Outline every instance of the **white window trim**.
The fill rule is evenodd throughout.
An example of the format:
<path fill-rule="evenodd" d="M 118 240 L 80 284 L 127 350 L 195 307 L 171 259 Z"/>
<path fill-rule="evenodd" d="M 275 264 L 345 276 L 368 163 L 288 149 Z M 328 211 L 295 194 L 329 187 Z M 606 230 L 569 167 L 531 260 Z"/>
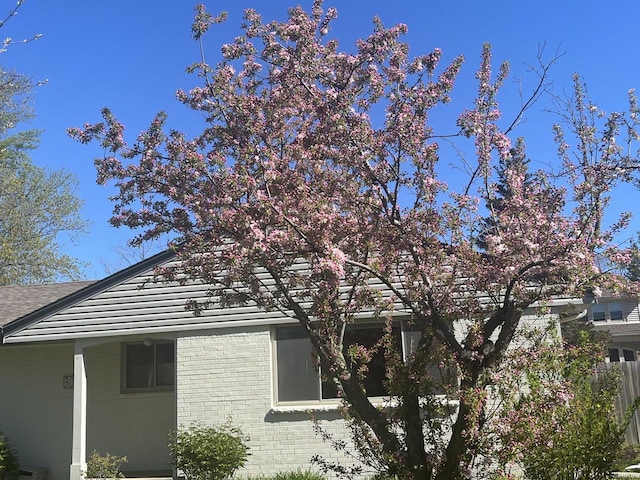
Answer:
<path fill-rule="evenodd" d="M 612 302 L 600 302 L 593 305 L 598 305 L 604 309 L 604 314 L 605 318 L 602 320 L 595 320 L 593 312 L 593 306 L 589 310 L 589 320 L 596 324 L 600 324 L 612 322 L 626 322 L 627 320 L 624 313 L 625 312 L 624 303 L 619 301 Z M 621 319 L 611 319 L 611 312 L 621 312 Z M 613 310 L 611 308 L 612 305 L 619 306 L 619 309 Z"/>
<path fill-rule="evenodd" d="M 284 413 L 319 412 L 327 412 L 338 411 L 343 401 L 339 398 L 325 398 L 308 400 L 288 400 L 284 401 L 278 399 L 278 367 L 276 330 L 280 327 L 295 327 L 300 325 L 297 323 L 274 325 L 271 330 L 272 378 L 272 407 L 269 413 Z M 391 408 L 398 403 L 392 397 L 385 396 L 372 396 L 368 399 L 375 405 Z M 401 327 L 401 345 L 403 357 L 406 359 L 409 354 L 405 333 L 409 331 L 404 329 L 404 322 L 407 319 L 397 319 Z M 450 404 L 455 401 L 450 399 L 444 394 L 436 396 L 443 402 Z M 374 324 L 379 325 L 381 322 L 371 321 L 357 322 L 357 325 L 364 326 Z"/>
<path fill-rule="evenodd" d="M 290 402 L 286 402 L 272 406 L 268 413 L 273 414 L 301 413 L 312 412 L 337 412 L 342 405 L 342 401 L 338 399 L 326 399 L 321 401 L 304 403 L 305 402 L 294 403 Z M 386 397 L 369 397 L 369 399 L 374 406 L 385 408 L 395 408 L 401 404 L 393 398 Z M 434 397 L 444 405 L 457 407 L 459 403 L 458 399 L 453 399 L 444 395 L 437 395 Z"/>

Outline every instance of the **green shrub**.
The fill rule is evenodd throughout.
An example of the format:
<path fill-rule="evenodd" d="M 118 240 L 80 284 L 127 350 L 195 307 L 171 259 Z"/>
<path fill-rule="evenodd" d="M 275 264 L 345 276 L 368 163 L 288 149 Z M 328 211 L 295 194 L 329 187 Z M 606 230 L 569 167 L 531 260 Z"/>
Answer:
<path fill-rule="evenodd" d="M 292 471 L 281 472 L 274 475 L 265 475 L 255 476 L 248 477 L 248 480 L 327 480 L 326 477 L 318 473 L 308 470 L 300 470 Z"/>
<path fill-rule="evenodd" d="M 614 466 L 614 470 L 619 472 L 624 470 L 627 466 L 634 465 L 640 463 L 640 445 L 634 445 L 624 444 L 621 450 L 617 461 Z"/>
<path fill-rule="evenodd" d="M 107 453 L 103 456 L 96 451 L 93 451 L 90 456 L 87 463 L 87 470 L 84 474 L 85 478 L 112 479 L 120 478 L 124 476 L 120 471 L 121 465 L 127 462 L 126 456 L 120 457 Z"/>
<path fill-rule="evenodd" d="M 174 464 L 183 473 L 187 480 L 221 480 L 229 477 L 239 468 L 245 464 L 248 454 L 248 448 L 245 443 L 248 439 L 244 437 L 240 430 L 227 423 L 220 427 L 207 427 L 200 425 L 193 425 L 185 429 L 180 430 L 171 435 L 169 445 Z"/>
<path fill-rule="evenodd" d="M 327 480 L 324 476 L 315 472 L 308 470 L 296 470 L 298 471 L 286 472 L 282 472 L 275 475 L 270 480 Z"/>
<path fill-rule="evenodd" d="M 640 399 L 633 404 L 622 419 L 617 418 L 615 402 L 620 386 L 620 376 L 618 370 L 595 370 L 603 351 L 601 344 L 591 342 L 587 334 L 582 334 L 577 345 L 566 345 L 562 348 L 553 344 L 537 346 L 537 352 L 526 359 L 526 388 L 511 396 L 514 402 L 505 409 L 503 425 L 509 427 L 501 430 L 501 451 L 509 454 L 505 458 L 520 465 L 527 480 L 569 479 L 590 480 L 603 480 L 611 478 L 623 446 L 625 430 L 633 412 L 640 403 Z"/>
<path fill-rule="evenodd" d="M 13 480 L 19 476 L 19 462 L 15 452 L 11 446 L 7 437 L 0 432 L 0 480 Z"/>

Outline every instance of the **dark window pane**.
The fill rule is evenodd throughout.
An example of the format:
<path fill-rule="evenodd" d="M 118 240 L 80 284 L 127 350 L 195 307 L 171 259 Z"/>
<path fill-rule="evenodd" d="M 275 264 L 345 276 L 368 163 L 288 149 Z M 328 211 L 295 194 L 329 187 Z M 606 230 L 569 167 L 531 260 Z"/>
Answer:
<path fill-rule="evenodd" d="M 148 347 L 143 344 L 134 344 L 130 345 L 126 345 L 126 388 L 147 388 L 153 386 L 154 360 L 154 349 L 152 345 Z"/>
<path fill-rule="evenodd" d="M 281 327 L 276 329 L 277 396 L 279 401 L 312 400 L 319 400 L 319 364 L 317 355 L 312 349 L 311 343 L 305 331 L 300 327 Z"/>
<path fill-rule="evenodd" d="M 635 355 L 634 351 L 633 351 L 625 349 L 623 351 L 623 356 L 625 361 L 635 361 Z"/>
<path fill-rule="evenodd" d="M 620 360 L 619 352 L 618 349 L 609 349 L 609 358 L 611 362 L 619 362 Z"/>
<path fill-rule="evenodd" d="M 328 366 L 325 362 L 321 362 L 321 372 L 324 372 L 321 389 L 322 389 L 322 399 L 328 399 L 339 398 L 338 392 L 338 388 L 334 380 L 326 377 L 326 376 L 330 370 Z"/>
<path fill-rule="evenodd" d="M 622 304 L 618 302 L 614 302 L 609 304 L 609 309 L 610 319 L 613 320 L 623 320 Z"/>
<path fill-rule="evenodd" d="M 593 304 L 592 307 L 593 320 L 596 321 L 602 321 L 606 320 L 605 311 L 604 305 L 600 304 Z"/>
<path fill-rule="evenodd" d="M 158 343 L 155 345 L 156 353 L 156 386 L 173 386 L 174 382 L 174 345 L 171 341 L 167 343 Z"/>
<path fill-rule="evenodd" d="M 364 385 L 367 396 L 372 397 L 389 395 L 384 383 L 386 376 L 386 369 L 384 351 L 381 349 L 373 355 L 368 365 L 368 371 L 364 380 Z M 372 348 L 381 338 L 384 333 L 384 325 L 378 325 L 376 326 L 351 326 L 346 330 L 344 340 L 344 348 L 345 356 L 348 362 L 350 361 L 349 354 L 350 347 L 359 345 L 368 348 Z M 322 385 L 322 392 L 323 398 L 336 398 L 338 394 L 334 381 L 326 378 Z M 392 331 L 395 347 L 401 352 L 401 333 L 399 328 L 394 328 Z M 360 364 L 354 362 L 352 371 L 355 375 Z"/>

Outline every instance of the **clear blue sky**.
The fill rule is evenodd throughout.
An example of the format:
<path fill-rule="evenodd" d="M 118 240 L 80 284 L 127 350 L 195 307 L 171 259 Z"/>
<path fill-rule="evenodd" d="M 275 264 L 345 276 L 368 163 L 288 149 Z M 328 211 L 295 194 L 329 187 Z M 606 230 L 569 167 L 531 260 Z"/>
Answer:
<path fill-rule="evenodd" d="M 48 83 L 35 91 L 36 118 L 30 126 L 43 130 L 40 147 L 31 155 L 36 164 L 56 169 L 64 167 L 77 175 L 80 183 L 78 194 L 85 202 L 83 215 L 91 221 L 90 230 L 76 245 L 65 244 L 65 251 L 87 263 L 86 278 L 100 278 L 105 275 L 105 264 L 111 271 L 121 263 L 115 249 L 124 246 L 131 233 L 108 226 L 111 207 L 108 188 L 96 186 L 93 158 L 102 154 L 96 146 L 81 146 L 68 138 L 65 129 L 100 120 L 99 110 L 107 105 L 126 126 L 130 139 L 143 130 L 159 109 L 169 113 L 169 126 L 187 131 L 198 126 L 198 118 L 175 100 L 175 89 L 195 86 L 198 80 L 185 74 L 185 67 L 198 59 L 198 48 L 189 35 L 194 3 L 187 0 L 62 0 L 27 0 L 17 15 L 0 30 L 0 35 L 18 40 L 39 33 L 43 38 L 29 45 L 16 45 L 0 56 L 3 65 Z M 640 3 L 636 0 L 584 1 L 560 0 L 522 1 L 430 0 L 326 0 L 325 7 L 336 7 L 339 14 L 331 35 L 340 39 L 343 49 L 349 49 L 356 38 L 370 34 L 372 16 L 377 13 L 387 26 L 400 22 L 408 24 L 412 55 L 426 53 L 439 46 L 448 60 L 461 53 L 467 60 L 453 95 L 460 99 L 471 99 L 475 88 L 473 77 L 484 41 L 493 44 L 495 61 L 510 60 L 514 80 L 524 76 L 529 64 L 534 64 L 539 46 L 545 42 L 548 57 L 558 50 L 566 53 L 552 71 L 555 93 L 570 89 L 572 72 L 579 72 L 586 78 L 592 96 L 605 111 L 624 109 L 627 89 L 640 86 L 640 63 L 638 59 L 637 23 L 640 16 Z M 229 11 L 228 23 L 214 28 L 207 37 L 209 61 L 215 61 L 219 45 L 230 41 L 238 32 L 244 8 L 255 8 L 267 19 L 285 19 L 287 8 L 299 3 L 310 9 L 311 1 L 280 0 L 224 1 L 205 1 L 210 12 Z M 544 162 L 555 152 L 550 131 L 551 116 L 532 113 L 527 127 L 529 151 L 535 161 Z M 631 191 L 624 200 L 627 208 L 633 208 L 640 195 Z M 0 1 L 0 15 L 14 5 L 16 0 Z M 515 81 L 506 86 L 517 89 Z"/>

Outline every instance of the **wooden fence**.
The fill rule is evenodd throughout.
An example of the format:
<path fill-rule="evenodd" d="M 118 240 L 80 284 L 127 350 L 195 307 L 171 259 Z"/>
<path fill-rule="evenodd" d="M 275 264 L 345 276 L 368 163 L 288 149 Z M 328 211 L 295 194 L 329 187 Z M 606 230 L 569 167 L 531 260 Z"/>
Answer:
<path fill-rule="evenodd" d="M 603 364 L 598 370 L 608 370 L 616 368 L 621 372 L 621 387 L 620 392 L 616 400 L 616 407 L 619 418 L 623 418 L 628 408 L 640 394 L 640 360 L 633 362 L 619 362 Z M 640 409 L 637 409 L 634 413 L 625 434 L 625 439 L 627 443 L 635 445 L 640 444 Z"/>

